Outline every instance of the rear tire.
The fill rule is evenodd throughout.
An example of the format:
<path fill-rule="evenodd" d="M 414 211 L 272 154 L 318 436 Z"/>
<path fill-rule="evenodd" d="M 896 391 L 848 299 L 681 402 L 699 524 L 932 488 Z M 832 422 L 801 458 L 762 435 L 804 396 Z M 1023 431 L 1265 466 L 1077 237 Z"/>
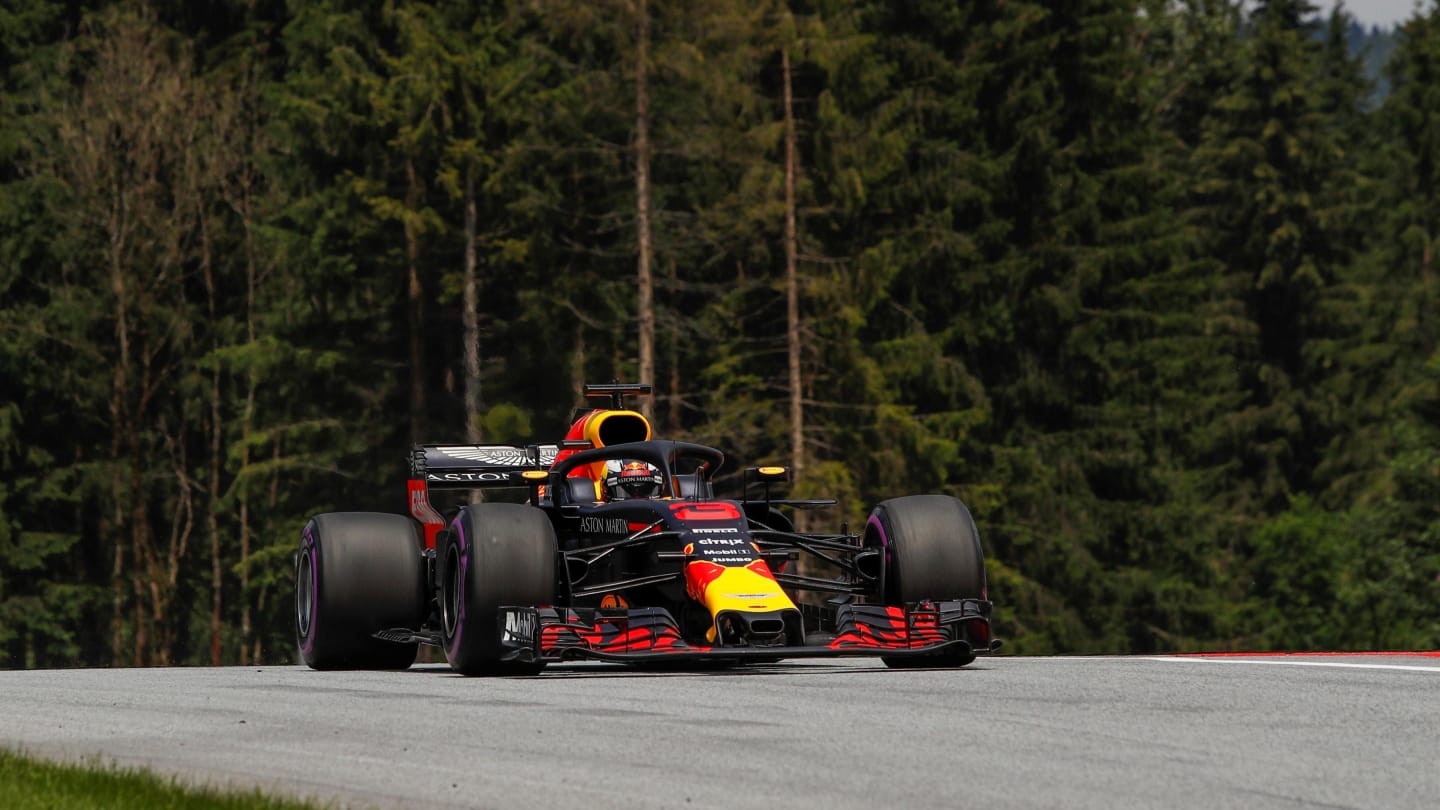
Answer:
<path fill-rule="evenodd" d="M 400 644 L 373 638 L 375 632 L 398 628 L 419 628 L 426 608 L 424 565 L 418 524 L 404 516 L 380 513 L 330 513 L 314 516 L 302 532 L 301 548 L 296 560 L 295 599 L 297 641 L 305 664 L 317 670 L 348 669 L 404 670 L 414 663 L 419 644 Z"/>
<path fill-rule="evenodd" d="M 880 548 L 884 551 L 880 589 L 880 600 L 886 605 L 899 606 L 923 600 L 941 601 L 988 598 L 983 553 L 972 514 L 961 500 L 946 495 L 918 495 L 887 500 L 878 505 L 868 519 L 864 536 L 866 545 Z M 975 657 L 973 652 L 950 651 L 934 655 L 882 657 L 882 661 L 891 668 L 956 667 L 971 663 Z"/>
<path fill-rule="evenodd" d="M 485 503 L 465 506 L 445 534 L 436 558 L 442 639 L 447 659 L 454 670 L 466 675 L 534 674 L 544 668 L 544 662 L 502 662 L 498 622 L 500 606 L 550 606 L 555 600 L 557 542 L 554 529 L 544 511 L 523 504 Z"/>

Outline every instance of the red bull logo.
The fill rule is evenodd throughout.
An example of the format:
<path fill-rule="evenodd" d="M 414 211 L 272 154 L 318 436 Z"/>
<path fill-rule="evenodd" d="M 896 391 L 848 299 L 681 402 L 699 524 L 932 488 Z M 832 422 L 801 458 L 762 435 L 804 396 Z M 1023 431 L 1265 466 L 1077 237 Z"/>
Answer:
<path fill-rule="evenodd" d="M 694 557 L 686 563 L 685 572 L 688 596 L 705 606 L 713 621 L 717 621 L 722 613 L 767 613 L 798 610 L 777 582 L 765 561 L 757 556 L 753 548 L 746 543 L 746 562 L 728 565 L 700 556 L 699 540 L 686 545 L 686 554 Z M 717 638 L 717 630 L 712 626 L 706 636 L 712 642 Z"/>

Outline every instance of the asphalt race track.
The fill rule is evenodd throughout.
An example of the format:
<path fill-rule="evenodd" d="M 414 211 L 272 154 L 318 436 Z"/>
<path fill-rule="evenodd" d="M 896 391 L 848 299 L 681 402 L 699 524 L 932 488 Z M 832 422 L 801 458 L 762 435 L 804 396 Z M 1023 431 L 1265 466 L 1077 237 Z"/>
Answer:
<path fill-rule="evenodd" d="M 0 672 L 0 745 L 69 760 L 95 756 L 197 780 L 327 799 L 352 808 L 1030 808 L 1440 808 L 1440 655 L 1158 658 L 992 658 L 958 671 L 890 671 L 866 659 L 828 663 L 806 662 L 710 673 L 643 672 L 602 665 L 556 666 L 537 678 L 463 679 L 434 664 L 399 673 L 321 673 L 298 667 Z"/>

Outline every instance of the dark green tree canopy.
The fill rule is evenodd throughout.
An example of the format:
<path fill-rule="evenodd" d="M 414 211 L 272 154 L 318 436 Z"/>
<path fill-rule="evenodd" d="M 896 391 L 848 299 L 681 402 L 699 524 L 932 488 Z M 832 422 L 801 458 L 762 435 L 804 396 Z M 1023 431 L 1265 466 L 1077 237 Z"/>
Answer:
<path fill-rule="evenodd" d="M 404 512 L 403 463 L 411 441 L 555 441 L 584 381 L 631 380 L 652 362 L 656 424 L 665 435 L 716 444 L 741 463 L 801 462 L 795 495 L 840 498 L 839 508 L 802 519 L 853 527 L 882 498 L 933 491 L 965 498 L 980 525 L 1001 632 L 1018 652 L 1434 647 L 1440 569 L 1437 242 L 1440 232 L 1440 10 L 1430 3 L 1364 53 L 1349 13 L 1298 0 L 895 2 L 600 1 L 183 2 L 8 3 L 0 18 L 0 642 L 6 666 L 291 661 L 289 555 L 307 515 L 336 508 Z"/>

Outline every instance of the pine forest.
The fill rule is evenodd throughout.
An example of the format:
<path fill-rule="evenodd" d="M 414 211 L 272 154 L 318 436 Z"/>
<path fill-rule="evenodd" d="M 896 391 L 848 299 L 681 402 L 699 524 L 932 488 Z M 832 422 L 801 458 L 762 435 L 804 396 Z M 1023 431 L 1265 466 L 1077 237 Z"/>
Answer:
<path fill-rule="evenodd" d="M 656 433 L 724 449 L 721 488 L 750 463 L 791 465 L 794 498 L 835 497 L 839 506 L 803 515 L 814 526 L 857 525 L 879 500 L 912 493 L 951 493 L 970 504 L 982 534 L 998 633 L 1014 654 L 1440 648 L 1440 3 L 1427 0 L 1384 39 L 1386 58 L 1372 71 L 1347 10 L 1296 0 L 0 0 L 0 668 L 294 663 L 292 556 L 308 515 L 339 509 L 405 513 L 405 463 L 412 443 L 551 443 L 562 437 L 585 382 L 649 382 Z"/>

